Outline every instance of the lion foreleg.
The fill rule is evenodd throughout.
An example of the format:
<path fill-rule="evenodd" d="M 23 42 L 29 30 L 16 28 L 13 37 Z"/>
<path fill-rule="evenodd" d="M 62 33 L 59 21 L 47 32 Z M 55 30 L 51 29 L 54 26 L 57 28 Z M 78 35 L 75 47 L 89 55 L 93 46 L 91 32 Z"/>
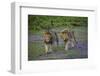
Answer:
<path fill-rule="evenodd" d="M 65 45 L 65 50 L 67 51 L 69 48 L 70 41 L 67 41 Z"/>
<path fill-rule="evenodd" d="M 46 43 L 45 46 L 45 53 L 46 55 L 49 50 L 49 47 Z"/>

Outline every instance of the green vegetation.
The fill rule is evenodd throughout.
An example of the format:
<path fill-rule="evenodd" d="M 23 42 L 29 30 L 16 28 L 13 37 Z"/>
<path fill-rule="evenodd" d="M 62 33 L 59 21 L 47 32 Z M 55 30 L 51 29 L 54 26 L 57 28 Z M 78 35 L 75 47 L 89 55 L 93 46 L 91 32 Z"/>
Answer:
<path fill-rule="evenodd" d="M 34 43 L 29 43 L 28 48 L 28 59 L 30 60 L 35 59 L 40 55 L 44 54 L 45 52 L 45 50 L 43 49 L 45 49 L 43 44 L 40 42 L 32 42 Z"/>
<path fill-rule="evenodd" d="M 70 28 L 74 26 L 87 26 L 88 21 L 88 17 L 80 17 L 66 16 L 50 16 L 36 15 L 28 15 L 28 25 L 29 33 L 32 32 L 34 32 L 42 30 L 46 30 L 59 27 L 70 27 Z"/>

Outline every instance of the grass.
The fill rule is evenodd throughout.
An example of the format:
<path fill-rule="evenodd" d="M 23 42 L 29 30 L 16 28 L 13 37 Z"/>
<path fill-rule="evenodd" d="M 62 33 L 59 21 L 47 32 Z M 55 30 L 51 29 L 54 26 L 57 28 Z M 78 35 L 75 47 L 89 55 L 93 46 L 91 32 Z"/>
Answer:
<path fill-rule="evenodd" d="M 28 59 L 30 60 L 35 59 L 40 55 L 45 53 L 44 48 L 44 46 L 40 43 L 42 42 L 36 42 L 32 43 L 29 43 L 28 48 Z"/>
<path fill-rule="evenodd" d="M 41 42 L 31 42 L 33 43 L 29 43 L 28 48 L 28 60 L 31 60 L 35 59 L 41 55 L 43 55 L 45 52 L 44 44 L 42 43 L 41 45 Z M 54 52 L 59 51 L 64 51 L 64 50 L 63 46 L 57 46 L 59 47 L 53 46 L 53 51 L 56 51 Z"/>
<path fill-rule="evenodd" d="M 76 50 L 68 50 L 66 53 L 67 57 L 74 58 L 78 58 L 80 56 L 80 52 Z"/>
<path fill-rule="evenodd" d="M 45 52 L 44 43 L 41 41 L 35 41 L 33 42 L 29 42 L 28 47 L 28 60 L 34 60 L 38 58 L 39 56 L 44 54 Z M 87 27 L 74 27 L 76 28 L 71 29 L 75 31 L 76 40 L 79 41 L 83 42 L 87 42 Z M 80 55 L 80 53 L 74 49 L 71 49 L 67 51 L 66 52 L 66 56 L 72 58 L 81 56 Z M 57 52 L 58 51 L 65 51 L 64 49 L 64 45 L 59 45 L 58 47 L 54 46 L 53 47 L 53 51 Z M 40 30 L 42 31 L 36 32 L 30 31 L 32 32 L 28 34 L 30 34 L 43 36 L 42 35 L 43 30 Z M 56 28 L 56 30 L 60 31 L 60 30 L 65 28 L 66 27 L 62 27 L 60 28 Z M 52 56 L 51 58 L 53 59 Z"/>

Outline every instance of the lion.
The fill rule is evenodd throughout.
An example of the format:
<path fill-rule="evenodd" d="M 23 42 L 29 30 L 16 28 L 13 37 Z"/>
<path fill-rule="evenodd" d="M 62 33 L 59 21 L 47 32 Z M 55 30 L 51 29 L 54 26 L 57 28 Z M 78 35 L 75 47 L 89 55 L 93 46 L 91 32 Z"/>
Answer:
<path fill-rule="evenodd" d="M 65 50 L 69 50 L 67 49 L 74 47 L 76 43 L 76 39 L 74 33 L 74 31 L 70 31 L 70 30 L 65 29 L 61 31 L 60 34 L 61 39 L 63 39 L 65 48 Z"/>
<path fill-rule="evenodd" d="M 45 54 L 53 52 L 52 45 L 54 44 L 55 40 L 58 46 L 58 40 L 57 33 L 55 32 L 49 31 L 45 31 L 43 36 L 43 40 L 45 47 Z"/>

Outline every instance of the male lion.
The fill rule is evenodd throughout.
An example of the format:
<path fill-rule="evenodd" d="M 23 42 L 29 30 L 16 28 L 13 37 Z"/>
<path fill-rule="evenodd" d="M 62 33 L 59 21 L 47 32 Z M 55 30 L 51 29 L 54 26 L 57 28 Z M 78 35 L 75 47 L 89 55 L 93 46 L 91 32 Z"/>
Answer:
<path fill-rule="evenodd" d="M 70 31 L 66 29 L 65 29 L 61 31 L 60 34 L 61 39 L 63 39 L 65 48 L 65 50 L 69 50 L 67 49 L 74 47 L 76 43 L 75 34 L 74 36 L 74 31 Z"/>
<path fill-rule="evenodd" d="M 55 40 L 58 46 L 58 40 L 57 33 L 52 31 L 45 31 L 44 34 L 43 39 L 45 47 L 45 52 L 46 54 L 52 52 L 53 51 L 52 48 L 53 42 L 54 44 Z"/>

